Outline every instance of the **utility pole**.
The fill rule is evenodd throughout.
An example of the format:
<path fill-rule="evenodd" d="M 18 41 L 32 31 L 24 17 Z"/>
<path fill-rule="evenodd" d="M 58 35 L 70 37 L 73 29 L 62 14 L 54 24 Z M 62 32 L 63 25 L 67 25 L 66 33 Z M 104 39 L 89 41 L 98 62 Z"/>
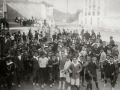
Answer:
<path fill-rule="evenodd" d="M 67 20 L 68 18 L 68 0 L 67 1 Z"/>

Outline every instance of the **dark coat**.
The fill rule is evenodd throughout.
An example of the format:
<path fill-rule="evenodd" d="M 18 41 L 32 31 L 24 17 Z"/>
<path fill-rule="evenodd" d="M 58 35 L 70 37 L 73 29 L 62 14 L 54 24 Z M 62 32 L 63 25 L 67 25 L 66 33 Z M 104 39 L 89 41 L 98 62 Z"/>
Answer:
<path fill-rule="evenodd" d="M 1 46 L 3 55 L 5 52 L 6 54 L 9 49 L 10 49 L 11 45 L 11 41 L 8 39 L 5 43 L 5 37 L 2 41 Z"/>
<path fill-rule="evenodd" d="M 113 74 L 111 73 L 115 73 L 116 70 L 115 65 L 116 64 L 111 64 L 110 66 L 110 63 L 106 63 L 104 70 L 105 72 L 106 77 L 109 77 Z"/>
<path fill-rule="evenodd" d="M 17 57 L 19 56 L 16 56 L 15 61 L 16 67 L 17 65 L 17 70 L 19 71 L 23 70 L 21 71 L 24 71 L 24 66 L 23 59 L 23 55 L 21 55 L 21 60 Z"/>
<path fill-rule="evenodd" d="M 91 73 L 93 77 L 97 77 L 97 73 L 98 65 L 92 62 L 90 62 L 87 67 L 90 72 Z"/>
<path fill-rule="evenodd" d="M 35 70 L 39 70 L 39 66 L 38 61 L 34 58 L 30 59 L 32 60 L 33 69 Z"/>

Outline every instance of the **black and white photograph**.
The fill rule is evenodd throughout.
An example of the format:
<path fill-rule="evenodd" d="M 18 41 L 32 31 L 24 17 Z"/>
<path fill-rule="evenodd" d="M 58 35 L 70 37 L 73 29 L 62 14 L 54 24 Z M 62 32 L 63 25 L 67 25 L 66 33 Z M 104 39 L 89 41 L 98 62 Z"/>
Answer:
<path fill-rule="evenodd" d="M 0 0 L 0 90 L 120 90 L 120 56 L 119 51 L 120 53 L 120 0 Z"/>

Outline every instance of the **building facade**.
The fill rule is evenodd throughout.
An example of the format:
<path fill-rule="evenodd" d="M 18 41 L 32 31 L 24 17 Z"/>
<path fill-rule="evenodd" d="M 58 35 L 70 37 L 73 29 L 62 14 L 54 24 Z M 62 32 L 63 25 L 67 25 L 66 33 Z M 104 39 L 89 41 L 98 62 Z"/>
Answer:
<path fill-rule="evenodd" d="M 102 22 L 104 18 L 104 0 L 83 0 L 83 7 L 82 11 L 83 9 L 82 16 L 80 14 L 79 19 L 80 20 L 79 24 L 90 26 L 102 26 L 103 24 L 103 22 Z M 81 18 L 83 19 L 80 19 Z"/>
<path fill-rule="evenodd" d="M 120 28 L 120 24 L 119 26 L 120 20 L 120 4 L 119 6 L 120 1 L 118 0 L 83 0 L 82 4 L 83 3 L 82 13 L 80 13 L 79 18 L 79 24 L 84 26 L 88 26 L 103 27 L 109 29 L 113 29 Z"/>

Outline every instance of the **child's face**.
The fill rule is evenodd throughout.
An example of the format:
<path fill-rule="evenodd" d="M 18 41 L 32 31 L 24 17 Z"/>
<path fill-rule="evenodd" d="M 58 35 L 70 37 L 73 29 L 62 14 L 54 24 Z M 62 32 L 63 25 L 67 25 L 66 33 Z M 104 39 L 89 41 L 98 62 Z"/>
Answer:
<path fill-rule="evenodd" d="M 83 57 L 80 57 L 80 60 L 83 61 Z"/>
<path fill-rule="evenodd" d="M 106 57 L 109 61 L 110 57 L 109 56 Z"/>
<path fill-rule="evenodd" d="M 77 59 L 75 58 L 73 58 L 73 63 L 77 63 Z"/>
<path fill-rule="evenodd" d="M 110 62 L 112 63 L 113 62 L 113 58 L 110 58 Z"/>
<path fill-rule="evenodd" d="M 119 56 L 115 56 L 115 59 L 119 58 L 117 57 Z"/>
<path fill-rule="evenodd" d="M 89 57 L 87 57 L 87 61 L 90 61 L 92 59 Z"/>

